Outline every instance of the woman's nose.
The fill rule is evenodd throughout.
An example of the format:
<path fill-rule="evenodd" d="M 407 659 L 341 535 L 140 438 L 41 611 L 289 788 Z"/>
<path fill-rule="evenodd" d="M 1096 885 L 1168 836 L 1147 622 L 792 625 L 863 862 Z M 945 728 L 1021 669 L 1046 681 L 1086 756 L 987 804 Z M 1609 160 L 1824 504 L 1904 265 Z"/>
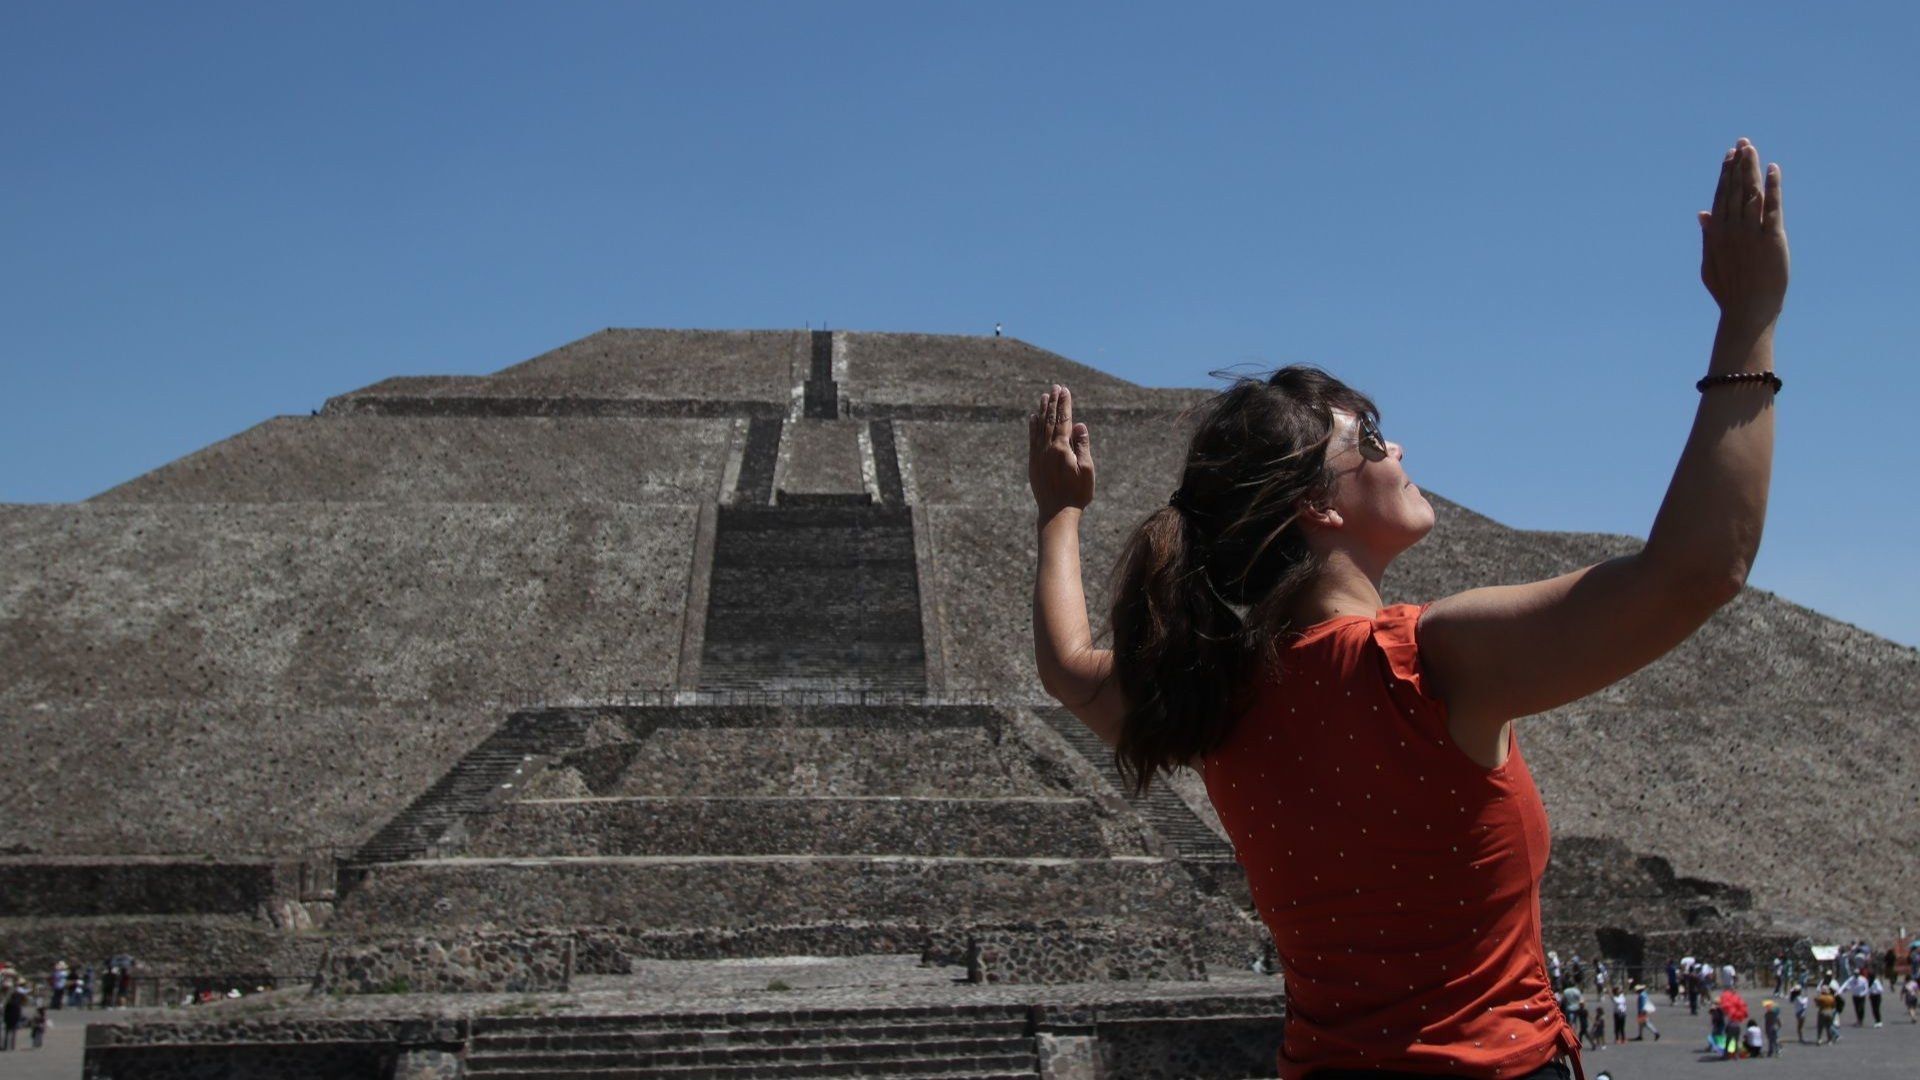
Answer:
<path fill-rule="evenodd" d="M 1397 461 L 1403 459 L 1404 455 L 1404 451 L 1402 446 L 1396 442 L 1389 441 L 1387 445 L 1390 451 L 1395 457 Z"/>

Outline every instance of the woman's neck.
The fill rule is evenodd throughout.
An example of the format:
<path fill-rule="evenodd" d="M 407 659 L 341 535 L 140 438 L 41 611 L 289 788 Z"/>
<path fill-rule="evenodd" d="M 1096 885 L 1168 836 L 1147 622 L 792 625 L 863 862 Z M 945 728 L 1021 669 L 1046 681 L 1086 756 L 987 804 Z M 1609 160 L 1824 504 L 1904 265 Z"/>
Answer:
<path fill-rule="evenodd" d="M 1292 626 L 1301 627 L 1348 615 L 1372 617 L 1382 606 L 1377 580 L 1364 572 L 1342 552 L 1330 553 L 1320 572 L 1294 599 L 1290 605 Z"/>

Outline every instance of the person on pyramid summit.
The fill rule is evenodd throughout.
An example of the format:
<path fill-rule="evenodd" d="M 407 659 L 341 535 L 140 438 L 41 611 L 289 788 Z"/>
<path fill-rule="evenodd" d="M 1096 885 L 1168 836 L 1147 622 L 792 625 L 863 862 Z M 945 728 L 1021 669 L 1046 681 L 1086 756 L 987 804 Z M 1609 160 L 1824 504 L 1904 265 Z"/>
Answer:
<path fill-rule="evenodd" d="M 1171 498 L 1130 530 L 1111 579 L 1111 649 L 1095 647 L 1082 585 L 1078 530 L 1096 492 L 1091 430 L 1076 418 L 1070 389 L 1051 387 L 1029 418 L 1029 479 L 1039 515 L 1033 632 L 1040 683 L 1110 747 L 1123 782 L 1143 794 L 1158 771 L 1199 770 L 1278 951 L 1289 1013 L 1276 1064 L 1283 1080 L 1439 1076 L 1520 1080 L 1581 1074 L 1578 1038 L 1555 1003 L 1543 956 L 1537 887 L 1549 853 L 1548 818 L 1523 756 L 1515 722 L 1599 691 L 1667 654 L 1738 593 L 1755 558 L 1764 522 L 1773 447 L 1773 338 L 1790 271 L 1779 174 L 1745 138 L 1724 153 L 1710 210 L 1700 212 L 1703 281 L 1721 312 L 1689 437 L 1642 549 L 1549 579 L 1473 589 L 1419 603 L 1382 604 L 1381 582 L 1393 560 L 1433 530 L 1436 512 L 1405 470 L 1405 448 L 1385 438 L 1373 400 L 1315 366 L 1291 365 L 1262 378 L 1240 377 L 1196 410 L 1197 425 Z"/>

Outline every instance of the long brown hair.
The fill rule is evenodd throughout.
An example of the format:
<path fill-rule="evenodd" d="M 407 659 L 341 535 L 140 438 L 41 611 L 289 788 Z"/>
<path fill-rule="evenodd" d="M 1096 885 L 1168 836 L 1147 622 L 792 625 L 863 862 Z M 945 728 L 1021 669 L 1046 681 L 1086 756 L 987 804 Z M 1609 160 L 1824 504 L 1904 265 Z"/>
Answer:
<path fill-rule="evenodd" d="M 1299 502 L 1322 502 L 1332 489 L 1326 463 L 1338 408 L 1378 424 L 1373 401 L 1314 365 L 1290 365 L 1262 377 L 1236 376 L 1230 386 L 1192 411 L 1196 423 L 1175 503 L 1157 509 L 1134 529 L 1116 562 L 1110 591 L 1114 665 L 1128 707 L 1113 756 L 1123 781 L 1136 796 L 1148 792 L 1154 773 L 1218 748 L 1251 701 L 1259 671 L 1278 676 L 1279 647 L 1292 630 L 1289 604 L 1322 567 L 1297 523 Z"/>

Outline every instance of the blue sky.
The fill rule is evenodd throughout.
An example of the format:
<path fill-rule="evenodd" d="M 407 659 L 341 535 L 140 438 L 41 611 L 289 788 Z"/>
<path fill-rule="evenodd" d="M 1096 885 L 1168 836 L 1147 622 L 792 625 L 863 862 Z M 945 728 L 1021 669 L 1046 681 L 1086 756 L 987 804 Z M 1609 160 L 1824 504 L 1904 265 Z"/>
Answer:
<path fill-rule="evenodd" d="M 1779 333 L 1776 467 L 1767 530 L 1751 583 L 1901 642 L 1920 645 L 1920 509 L 1905 451 L 1920 392 L 1910 339 L 1920 284 L 1913 199 L 1920 18 L 1912 5 L 1389 5 L 635 4 L 166 5 L 9 3 L 0 13 L 0 502 L 78 500 L 258 422 L 395 373 L 485 373 L 606 326 L 837 328 L 1009 333 L 1148 385 L 1205 385 L 1210 367 L 1314 361 L 1374 396 L 1420 485 L 1517 527 L 1647 534 L 1691 422 L 1716 312 L 1698 280 L 1697 210 L 1707 206 L 1722 149 L 1744 134 L 1783 167 L 1795 275 Z"/>

